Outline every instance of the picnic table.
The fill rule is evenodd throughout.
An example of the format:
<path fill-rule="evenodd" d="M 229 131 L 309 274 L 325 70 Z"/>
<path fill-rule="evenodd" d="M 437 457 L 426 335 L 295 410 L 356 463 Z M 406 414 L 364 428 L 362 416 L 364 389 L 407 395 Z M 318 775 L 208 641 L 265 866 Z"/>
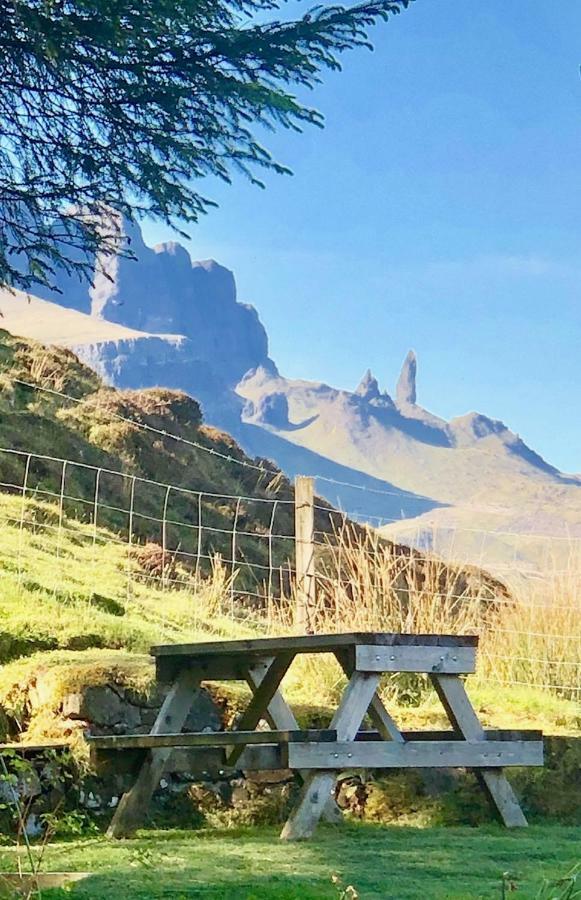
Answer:
<path fill-rule="evenodd" d="M 171 685 L 150 734 L 89 737 L 95 762 L 129 753 L 139 756 L 139 769 L 132 788 L 122 797 L 108 831 L 111 837 L 128 836 L 140 825 L 173 751 L 187 751 L 189 768 L 195 772 L 197 759 L 210 749 L 219 754 L 222 765 L 247 772 L 286 768 L 299 772 L 304 785 L 280 837 L 289 840 L 310 837 L 321 817 L 334 822 L 342 817 L 333 797 L 337 777 L 344 770 L 465 767 L 474 770 L 507 827 L 526 826 L 527 822 L 518 801 L 503 771 L 505 767 L 543 765 L 543 749 L 541 732 L 485 731 L 470 701 L 461 676 L 475 672 L 477 636 L 422 635 L 375 633 L 329 634 L 156 646 L 152 648 L 158 682 Z M 333 653 L 347 677 L 346 686 L 328 729 L 301 730 L 280 686 L 293 660 L 300 654 Z M 430 678 L 452 727 L 449 731 L 402 732 L 377 693 L 381 677 L 387 673 L 424 673 Z M 249 685 L 253 696 L 232 731 L 181 733 L 202 681 L 243 680 Z M 361 727 L 368 713 L 375 730 Z"/>

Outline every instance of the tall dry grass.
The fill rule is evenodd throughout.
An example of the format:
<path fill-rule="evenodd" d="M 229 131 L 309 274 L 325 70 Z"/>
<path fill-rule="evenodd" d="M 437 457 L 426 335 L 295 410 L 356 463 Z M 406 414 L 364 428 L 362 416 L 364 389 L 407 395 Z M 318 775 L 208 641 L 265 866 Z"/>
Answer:
<path fill-rule="evenodd" d="M 578 701 L 581 709 L 581 559 L 571 556 L 565 568 L 555 572 L 549 570 L 533 578 L 515 580 L 511 585 L 510 598 L 500 606 L 492 626 L 484 630 L 481 640 L 482 669 L 484 673 L 496 677 L 503 683 L 533 686 L 553 691 Z"/>
<path fill-rule="evenodd" d="M 383 540 L 376 532 L 344 525 L 317 547 L 317 581 L 316 604 L 309 612 L 309 628 L 315 632 L 358 631 L 381 631 L 415 633 L 474 634 L 479 636 L 478 674 L 483 680 L 541 688 L 581 702 L 581 560 L 572 554 L 566 567 L 554 572 L 548 571 L 533 579 L 501 580 L 482 568 L 442 559 L 432 554 L 421 553 Z M 267 606 L 268 627 L 271 633 L 292 630 L 298 599 L 294 591 L 282 600 L 270 600 Z"/>

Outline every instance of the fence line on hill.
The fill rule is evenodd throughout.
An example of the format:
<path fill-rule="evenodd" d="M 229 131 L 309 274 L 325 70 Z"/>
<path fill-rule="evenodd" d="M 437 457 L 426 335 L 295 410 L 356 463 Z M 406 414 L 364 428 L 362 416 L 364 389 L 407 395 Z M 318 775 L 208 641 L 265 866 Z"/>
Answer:
<path fill-rule="evenodd" d="M 399 537 L 396 529 L 380 540 L 378 530 L 316 500 L 313 478 L 297 478 L 294 499 L 196 490 L 84 462 L 10 448 L 0 448 L 0 519 L 5 536 L 0 572 L 26 592 L 47 590 L 66 603 L 79 587 L 78 567 L 93 566 L 97 603 L 133 598 L 150 622 L 159 622 L 161 636 L 170 639 L 188 621 L 196 622 L 205 585 L 220 576 L 221 601 L 213 607 L 217 621 L 234 620 L 258 629 L 342 630 L 478 630 L 488 678 L 524 687 L 545 687 L 573 698 L 581 696 L 581 538 L 455 528 L 435 523 L 427 540 L 425 523 Z M 547 572 L 531 558 L 527 542 L 554 543 L 555 565 Z M 492 565 L 484 552 L 487 541 L 497 540 L 500 534 L 512 541 L 510 558 Z M 105 548 L 116 572 L 114 583 L 102 585 L 97 547 Z M 481 539 L 480 556 L 462 556 L 457 538 L 474 533 Z M 175 611 L 172 602 L 185 599 L 190 614 Z M 147 606 L 147 592 L 158 598 Z"/>
<path fill-rule="evenodd" d="M 0 465 L 8 456 L 17 461 L 8 468 L 12 476 L 0 478 L 0 490 L 9 494 L 19 494 L 21 501 L 19 508 L 10 515 L 2 514 L 2 520 L 18 527 L 21 538 L 16 551 L 22 555 L 24 534 L 27 529 L 55 536 L 56 560 L 60 559 L 59 548 L 67 532 L 81 535 L 92 544 L 109 544 L 126 548 L 130 557 L 142 546 L 149 544 L 159 547 L 157 561 L 152 547 L 151 580 L 158 580 L 162 587 L 189 584 L 190 571 L 197 576 L 204 573 L 217 561 L 229 570 L 232 598 L 236 593 L 236 580 L 241 581 L 243 596 L 263 599 L 265 590 L 279 572 L 277 544 L 289 544 L 284 569 L 287 577 L 295 575 L 291 552 L 295 541 L 294 531 L 287 526 L 292 519 L 293 501 L 279 497 L 270 498 L 195 490 L 79 461 L 0 447 Z M 56 505 L 57 517 L 43 521 L 30 505 L 38 501 Z M 278 520 L 285 507 L 292 511 L 285 517 L 287 528 L 278 528 Z M 69 523 L 76 518 L 91 527 L 82 532 Z M 244 525 L 248 518 L 257 524 L 252 529 Z M 189 569 L 186 575 L 180 567 L 181 562 Z M 128 579 L 133 570 L 127 566 Z"/>

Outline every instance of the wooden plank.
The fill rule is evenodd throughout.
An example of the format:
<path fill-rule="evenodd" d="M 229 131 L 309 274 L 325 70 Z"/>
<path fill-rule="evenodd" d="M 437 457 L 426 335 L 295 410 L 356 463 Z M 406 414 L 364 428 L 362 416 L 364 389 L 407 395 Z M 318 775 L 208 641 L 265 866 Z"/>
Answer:
<path fill-rule="evenodd" d="M 485 740 L 498 741 L 542 741 L 543 737 L 542 731 L 536 730 L 522 730 L 484 729 Z M 462 741 L 466 740 L 457 731 L 445 730 L 413 730 L 400 732 L 400 736 L 406 741 Z M 356 741 L 378 741 L 386 739 L 379 730 L 369 730 L 359 731 L 356 737 Z"/>
<path fill-rule="evenodd" d="M 391 716 L 385 707 L 377 691 L 371 701 L 368 712 L 379 733 L 380 737 L 386 740 L 393 740 L 401 743 L 404 739 L 395 721 Z M 355 653 L 352 651 L 336 651 L 336 657 L 345 674 L 349 678 L 353 675 L 355 660 Z"/>
<path fill-rule="evenodd" d="M 359 671 L 380 672 L 401 672 L 470 674 L 476 671 L 476 649 L 472 647 L 449 648 L 426 646 L 393 646 L 388 648 L 369 645 L 357 645 L 355 649 L 354 668 Z"/>
<path fill-rule="evenodd" d="M 149 750 L 134 785 L 121 799 L 107 833 L 108 837 L 119 838 L 129 836 L 142 823 L 153 794 L 158 786 L 168 761 L 171 751 L 167 749 Z M 199 687 L 200 678 L 197 671 L 184 669 L 168 693 L 151 730 L 151 734 L 175 733 L 181 731 L 189 713 Z"/>
<path fill-rule="evenodd" d="M 483 740 L 484 730 L 468 697 L 463 683 L 458 677 L 451 675 L 432 675 L 431 679 L 435 689 L 445 709 L 452 726 L 469 741 Z M 501 770 L 485 769 L 476 773 L 506 827 L 526 827 L 528 823 L 511 786 Z"/>
<path fill-rule="evenodd" d="M 178 773 L 220 773 L 226 770 L 225 747 L 181 747 L 172 749 L 166 769 Z M 288 759 L 283 758 L 280 745 L 248 745 L 236 764 L 236 770 L 247 772 L 260 771 L 278 771 L 287 767 Z M 147 755 L 147 749 L 125 750 L 124 754 L 107 748 L 92 748 L 98 772 L 119 773 L 138 771 Z M 410 735 L 410 740 L 416 740 L 414 732 L 406 732 L 404 736 Z M 374 735 L 380 740 L 378 733 L 367 732 Z M 349 768 L 353 767 L 349 759 Z M 335 817 L 330 821 L 338 821 Z"/>
<path fill-rule="evenodd" d="M 197 659 L 214 655 L 220 655 L 225 657 L 239 655 L 246 659 L 253 657 L 264 657 L 286 651 L 302 653 L 332 652 L 336 648 L 354 647 L 359 644 L 386 646 L 430 646 L 455 647 L 477 647 L 479 637 L 470 635 L 425 635 L 378 632 L 353 632 L 349 633 L 325 634 L 221 641 L 181 644 L 169 644 L 153 646 L 149 652 L 155 657 L 168 656 L 184 656 Z"/>
<path fill-rule="evenodd" d="M 265 712 L 264 717 L 272 729 L 291 730 L 300 730 L 297 721 L 291 709 L 279 689 L 272 697 Z M 246 669 L 246 680 L 253 694 L 264 678 L 272 662 L 272 657 L 257 661 Z"/>
<path fill-rule="evenodd" d="M 336 771 L 330 772 L 311 772 L 304 783 L 297 803 L 281 832 L 281 839 L 294 840 L 304 839 L 312 835 L 324 809 L 333 793 L 336 780 Z M 379 684 L 379 675 L 355 672 L 351 678 L 330 726 L 337 731 L 338 741 L 353 741 Z"/>
<path fill-rule="evenodd" d="M 295 625 L 300 631 L 309 632 L 313 631 L 313 618 L 316 605 L 316 581 L 314 543 L 314 478 L 305 476 L 297 476 L 294 483 L 295 491 L 295 550 L 296 592 Z"/>
<path fill-rule="evenodd" d="M 393 768 L 480 768 L 485 767 L 494 768 L 524 766 L 541 766 L 543 759 L 543 742 L 523 741 L 491 741 L 483 740 L 478 742 L 458 741 L 447 742 L 439 741 L 414 741 L 402 743 L 387 741 L 288 744 L 288 763 L 290 769 L 305 767 L 312 769 L 346 769 L 361 768 L 370 769 Z"/>
<path fill-rule="evenodd" d="M 281 682 L 294 658 L 294 653 L 284 653 L 273 658 L 264 676 L 254 691 L 252 698 L 246 710 L 236 724 L 235 730 L 243 732 L 255 729 L 265 714 L 272 699 L 277 692 Z M 236 746 L 227 758 L 227 765 L 234 765 L 243 750 L 243 746 Z"/>
<path fill-rule="evenodd" d="M 200 672 L 201 681 L 228 681 L 245 680 L 245 673 L 248 661 L 239 656 L 228 657 L 214 656 L 196 658 L 187 656 L 158 656 L 155 660 L 157 682 L 161 684 L 173 684 L 182 668 L 197 668 Z"/>
<path fill-rule="evenodd" d="M 68 742 L 58 741 L 47 741 L 39 744 L 20 742 L 9 742 L 0 744 L 0 753 L 5 752 L 11 753 L 16 752 L 25 754 L 30 753 L 40 753 L 49 750 L 67 750 L 70 745 Z"/>
<path fill-rule="evenodd" d="M 266 744 L 304 742 L 327 742 L 337 740 L 336 730 L 326 729 L 308 729 L 304 730 L 247 731 L 241 732 L 235 731 L 162 734 L 155 735 L 151 734 L 87 737 L 88 742 L 96 749 L 105 749 L 113 751 L 122 751 L 128 749 L 174 747 L 226 747 L 236 744 Z"/>
<path fill-rule="evenodd" d="M 265 717 L 272 729 L 298 730 L 298 724 L 293 712 L 279 690 L 273 696 L 268 706 Z M 259 661 L 247 671 L 247 681 L 250 687 L 254 691 L 264 677 L 271 663 L 270 659 Z M 323 812 L 323 819 L 331 824 L 338 824 L 342 819 L 342 813 L 333 796 L 330 796 Z M 298 773 L 302 781 L 306 780 L 309 772 L 305 770 Z M 242 758 L 238 763 L 242 768 Z"/>
<path fill-rule="evenodd" d="M 183 774 L 199 774 L 205 778 L 211 775 L 222 775 L 228 770 L 226 764 L 226 747 L 180 747 L 170 749 L 166 770 Z M 148 754 L 147 749 L 127 749 L 122 753 L 104 748 L 92 748 L 91 753 L 95 771 L 99 774 L 137 774 Z M 230 772 L 279 771 L 287 768 L 286 754 L 278 743 L 265 745 L 248 745 L 239 759 L 235 768 Z"/>

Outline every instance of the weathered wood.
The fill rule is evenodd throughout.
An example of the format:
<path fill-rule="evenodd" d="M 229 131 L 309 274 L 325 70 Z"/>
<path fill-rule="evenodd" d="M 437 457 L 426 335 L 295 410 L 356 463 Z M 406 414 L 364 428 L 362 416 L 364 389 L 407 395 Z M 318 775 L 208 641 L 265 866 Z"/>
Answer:
<path fill-rule="evenodd" d="M 129 749 L 136 749 L 188 747 L 228 747 L 232 745 L 289 743 L 300 742 L 328 742 L 336 740 L 336 731 L 329 729 L 309 729 L 299 730 L 201 732 L 193 733 L 124 735 L 88 737 L 87 741 L 97 750 L 102 749 L 122 751 Z"/>
<path fill-rule="evenodd" d="M 264 676 L 256 687 L 249 705 L 237 723 L 235 731 L 248 731 L 255 728 L 263 717 L 268 711 L 268 707 L 272 699 L 277 692 L 281 682 L 289 667 L 294 657 L 294 653 L 284 653 L 276 656 L 271 662 Z M 239 746 L 234 748 L 227 758 L 227 765 L 234 765 L 244 748 Z"/>
<path fill-rule="evenodd" d="M 156 681 L 161 684 L 172 684 L 183 668 L 189 668 L 193 666 L 200 671 L 201 681 L 228 681 L 245 680 L 245 674 L 247 662 L 242 656 L 226 657 L 215 656 L 205 657 L 173 656 L 157 656 L 155 661 L 156 669 Z"/>
<path fill-rule="evenodd" d="M 277 690 L 273 695 L 264 714 L 265 719 L 273 730 L 300 730 L 296 718 L 281 692 Z M 259 686 L 266 675 L 273 660 L 272 656 L 262 660 L 258 660 L 246 669 L 246 680 L 253 694 Z"/>
<path fill-rule="evenodd" d="M 469 674 L 476 671 L 476 647 L 459 647 L 451 648 L 424 646 L 401 646 L 383 647 L 368 645 L 356 645 L 355 650 L 354 668 L 359 671 L 381 672 L 386 673 L 396 672 L 439 673 Z"/>
<path fill-rule="evenodd" d="M 478 741 L 484 738 L 484 730 L 468 697 L 463 683 L 458 677 L 450 675 L 432 675 L 432 682 L 453 727 L 469 741 Z M 475 772 L 485 788 L 494 806 L 507 827 L 526 827 L 528 823 L 511 786 L 501 770 L 485 769 Z"/>
<path fill-rule="evenodd" d="M 323 811 L 333 791 L 337 774 L 335 770 L 331 772 L 310 773 L 305 781 L 298 801 L 281 833 L 281 838 L 288 840 L 304 839 L 312 835 Z M 331 724 L 331 728 L 336 730 L 339 741 L 353 741 L 379 684 L 379 675 L 355 672 L 349 682 Z"/>
<path fill-rule="evenodd" d="M 312 769 L 398 768 L 452 768 L 456 767 L 479 768 L 497 768 L 511 766 L 541 766 L 543 759 L 543 742 L 523 741 L 483 741 L 459 741 L 452 742 L 440 741 L 413 741 L 402 743 L 391 741 L 309 743 L 288 745 L 288 765 L 290 769 L 305 767 Z"/>
<path fill-rule="evenodd" d="M 277 691 L 273 696 L 268 706 L 265 717 L 272 729 L 279 729 L 298 730 L 298 724 L 293 712 L 285 700 L 281 692 Z M 267 658 L 258 662 L 249 668 L 247 674 L 247 681 L 250 687 L 254 691 L 264 678 L 272 660 Z M 334 797 L 329 797 L 329 800 L 323 812 L 323 818 L 331 824 L 338 824 L 342 819 L 342 813 L 335 801 Z M 298 773 L 303 782 L 308 775 L 308 771 L 304 770 Z M 242 760 L 239 760 L 239 765 L 242 765 Z"/>
<path fill-rule="evenodd" d="M 543 737 L 542 731 L 536 730 L 522 730 L 484 729 L 485 740 L 496 741 L 542 741 Z M 400 736 L 406 741 L 447 741 L 456 742 L 466 740 L 457 731 L 445 730 L 414 730 L 400 732 Z M 386 739 L 379 730 L 360 730 L 356 737 L 356 741 L 378 741 Z"/>
<path fill-rule="evenodd" d="M 154 657 L 184 656 L 192 665 L 192 658 L 197 666 L 204 658 L 215 655 L 225 657 L 238 655 L 247 662 L 253 657 L 265 657 L 282 652 L 307 653 L 332 652 L 336 649 L 352 647 L 357 645 L 402 646 L 474 647 L 478 645 L 478 636 L 437 635 L 424 635 L 383 632 L 353 632 L 351 633 L 325 634 L 221 641 L 181 644 L 169 644 L 154 646 L 150 651 Z"/>
<path fill-rule="evenodd" d="M 67 750 L 70 745 L 68 742 L 60 741 L 46 741 L 46 742 L 35 744 L 36 743 L 14 742 L 0 743 L 0 753 L 4 752 L 11 753 L 15 752 L 24 754 L 33 753 L 31 754 L 40 753 L 49 750 Z"/>
<path fill-rule="evenodd" d="M 167 765 L 168 770 L 179 773 L 220 773 L 226 769 L 226 747 L 180 747 L 173 748 Z M 248 772 L 280 770 L 288 767 L 288 754 L 284 752 L 279 744 L 249 744 L 237 762 L 235 770 Z M 110 774 L 138 772 L 147 754 L 147 749 L 124 749 L 123 753 L 103 747 L 91 749 L 92 758 L 97 772 Z M 402 732 L 404 739 L 411 741 L 434 741 L 451 740 L 462 743 L 463 739 L 453 732 Z M 488 740 L 521 740 L 530 741 L 541 740 L 540 732 L 500 732 L 491 730 L 485 732 Z M 379 741 L 384 738 L 376 731 L 358 732 L 357 741 Z M 329 810 L 325 809 L 323 818 L 335 824 L 341 819 L 340 814 L 328 814 Z M 306 777 L 308 770 L 298 770 L 300 775 Z M 332 805 L 336 806 L 334 799 L 330 798 Z"/>
<path fill-rule="evenodd" d="M 166 770 L 183 774 L 220 775 L 227 771 L 231 772 L 278 771 L 286 769 L 288 760 L 286 752 L 281 744 L 247 745 L 238 761 L 235 768 L 229 770 L 226 764 L 226 747 L 187 747 L 170 748 Z M 137 774 L 148 755 L 148 749 L 125 749 L 122 753 L 105 748 L 93 748 L 91 753 L 94 770 L 99 774 Z"/>
<path fill-rule="evenodd" d="M 149 750 L 145 759 L 133 787 L 122 797 L 106 835 L 112 838 L 118 838 L 130 835 L 143 821 L 153 794 L 159 784 L 170 755 L 170 749 Z M 199 673 L 194 669 L 184 669 L 168 693 L 151 730 L 152 735 L 180 732 L 191 709 L 200 682 Z"/>
<path fill-rule="evenodd" d="M 301 632 L 311 632 L 313 625 L 313 618 L 316 605 L 316 584 L 314 530 L 314 478 L 305 476 L 297 476 L 294 483 L 295 491 L 295 555 L 296 589 L 295 625 Z"/>
<path fill-rule="evenodd" d="M 385 740 L 393 740 L 401 743 L 404 739 L 396 723 L 387 710 L 377 692 L 376 692 L 371 701 L 368 712 L 373 723 L 378 730 L 380 737 Z M 341 650 L 336 652 L 336 657 L 346 676 L 350 678 L 353 674 L 355 662 L 355 654 L 353 648 L 350 650 Z"/>

